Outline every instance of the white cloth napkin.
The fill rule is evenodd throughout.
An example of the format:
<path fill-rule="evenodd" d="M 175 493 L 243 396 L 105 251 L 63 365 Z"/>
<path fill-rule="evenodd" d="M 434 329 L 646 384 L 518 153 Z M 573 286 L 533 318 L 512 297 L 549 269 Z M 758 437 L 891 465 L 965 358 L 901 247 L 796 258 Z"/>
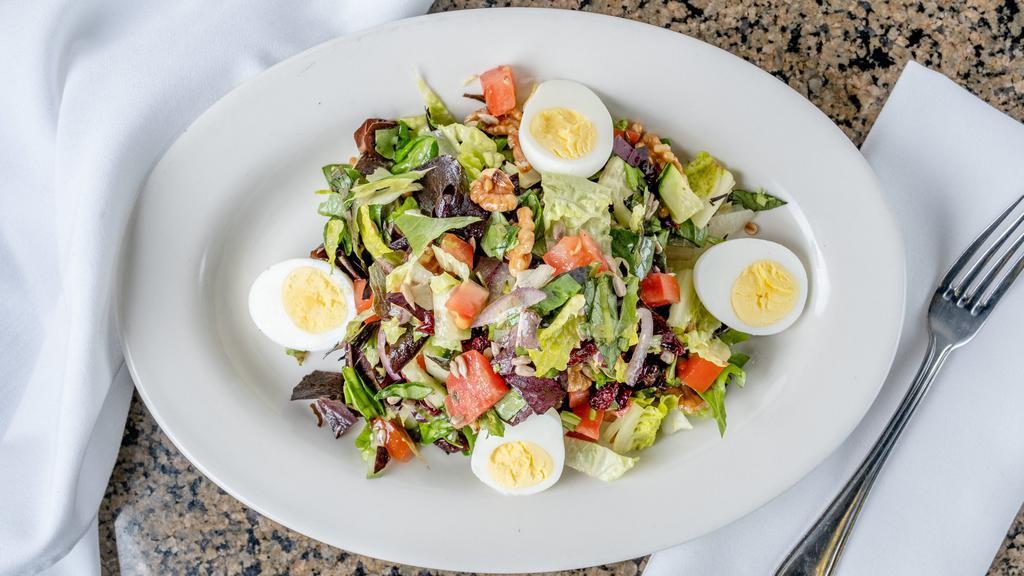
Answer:
<path fill-rule="evenodd" d="M 854 470 L 877 437 L 908 386 L 924 354 L 926 307 L 940 276 L 984 227 L 1024 192 L 1024 127 L 986 104 L 941 75 L 912 62 L 905 69 L 862 149 L 881 181 L 904 235 L 907 260 L 907 312 L 904 333 L 894 367 L 876 402 L 854 433 L 830 458 L 797 485 L 756 512 L 705 537 L 653 555 L 644 576 L 770 574 Z M 1024 372 L 1018 351 L 1024 338 L 1024 279 L 1003 300 L 974 342 L 952 354 L 884 468 L 863 510 L 839 566 L 839 575 L 946 575 L 985 574 L 1024 497 Z"/>
<path fill-rule="evenodd" d="M 425 12 L 430 0 L 306 0 L 301 2 L 110 0 L 12 0 L 0 3 L 0 279 L 0 574 L 59 573 L 81 575 L 99 572 L 96 515 L 118 449 L 133 386 L 124 367 L 112 317 L 115 264 L 121 238 L 139 187 L 159 156 L 191 121 L 231 88 L 278 61 L 327 39 L 378 23 Z"/>

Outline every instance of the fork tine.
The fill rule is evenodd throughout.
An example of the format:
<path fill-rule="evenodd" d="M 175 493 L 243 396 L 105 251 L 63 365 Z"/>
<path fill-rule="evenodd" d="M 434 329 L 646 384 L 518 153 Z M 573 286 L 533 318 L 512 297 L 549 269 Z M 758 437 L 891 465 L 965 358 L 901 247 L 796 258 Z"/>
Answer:
<path fill-rule="evenodd" d="M 972 306 L 971 313 L 976 314 L 984 308 L 992 309 L 1009 289 L 1024 268 L 1024 251 L 1019 250 L 1024 242 L 1024 235 L 1021 235 L 1014 243 L 1006 254 L 1001 258 L 999 263 L 986 277 L 982 285 L 977 291 L 978 301 Z M 1009 271 L 989 297 L 982 303 L 981 297 L 998 272 L 1004 269 L 1006 264 L 1017 251 L 1021 251 Z"/>
<path fill-rule="evenodd" d="M 986 242 L 989 237 L 1017 207 L 1024 199 L 1024 195 L 1022 195 L 978 236 L 950 268 L 939 284 L 940 288 L 943 292 L 943 296 L 948 298 L 950 294 L 954 292 L 953 282 L 956 276 L 961 272 L 981 246 Z"/>
<path fill-rule="evenodd" d="M 1024 220 L 1024 213 L 1022 213 L 999 235 L 980 259 L 972 265 L 963 279 L 954 290 L 961 295 L 956 303 L 961 306 L 965 305 L 973 295 L 980 295 L 983 290 L 970 290 L 971 285 L 993 257 Z M 1006 263 L 1005 259 L 987 273 L 982 284 L 992 281 L 993 273 Z M 1016 248 L 1011 248 L 1011 252 Z"/>

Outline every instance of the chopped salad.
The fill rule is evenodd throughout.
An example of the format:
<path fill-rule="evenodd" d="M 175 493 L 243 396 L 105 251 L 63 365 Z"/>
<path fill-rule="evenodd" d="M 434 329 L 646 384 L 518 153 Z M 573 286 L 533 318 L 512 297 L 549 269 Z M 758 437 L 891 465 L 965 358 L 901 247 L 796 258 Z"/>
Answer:
<path fill-rule="evenodd" d="M 337 370 L 313 370 L 293 389 L 292 400 L 309 401 L 318 425 L 354 438 L 371 478 L 427 449 L 472 455 L 471 469 L 484 483 L 506 494 L 530 494 L 555 484 L 564 465 L 607 482 L 623 475 L 658 437 L 693 428 L 694 420 L 709 419 L 726 434 L 726 392 L 744 384 L 747 355 L 735 348 L 753 333 L 766 334 L 787 327 L 801 311 L 807 281 L 800 263 L 785 248 L 756 238 L 755 213 L 786 204 L 768 193 L 738 189 L 732 173 L 713 155 L 702 151 L 687 161 L 674 143 L 634 120 L 613 119 L 599 97 L 586 86 L 566 80 L 543 81 L 523 102 L 510 66 L 499 66 L 480 75 L 479 108 L 460 121 L 420 77 L 425 110 L 402 118 L 368 118 L 354 133 L 358 157 L 322 168 L 325 179 L 318 210 L 323 217 L 322 242 L 309 256 L 273 265 L 253 283 L 249 304 L 255 324 L 301 363 L 313 351 L 326 351 L 341 362 Z M 712 262 L 712 253 L 737 237 L 752 244 Z"/>

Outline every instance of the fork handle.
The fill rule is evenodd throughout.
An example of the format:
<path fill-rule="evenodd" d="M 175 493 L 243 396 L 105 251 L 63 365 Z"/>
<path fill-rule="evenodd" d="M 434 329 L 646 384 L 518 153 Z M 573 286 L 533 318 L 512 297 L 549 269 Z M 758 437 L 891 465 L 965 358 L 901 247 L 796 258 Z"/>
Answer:
<path fill-rule="evenodd" d="M 930 336 L 926 355 L 910 387 L 881 435 L 850 479 L 777 569 L 774 576 L 828 576 L 834 574 L 848 537 L 871 488 L 892 449 L 953 348 L 950 343 L 940 342 L 933 332 Z"/>

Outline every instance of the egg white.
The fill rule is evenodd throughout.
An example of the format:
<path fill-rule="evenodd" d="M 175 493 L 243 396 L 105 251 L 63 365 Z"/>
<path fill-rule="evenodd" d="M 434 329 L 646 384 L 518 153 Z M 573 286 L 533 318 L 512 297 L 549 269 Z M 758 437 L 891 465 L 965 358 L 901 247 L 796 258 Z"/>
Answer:
<path fill-rule="evenodd" d="M 250 315 L 258 329 L 265 335 L 279 345 L 296 350 L 313 351 L 330 349 L 343 339 L 348 323 L 356 316 L 355 309 L 354 290 L 351 280 L 342 272 L 331 267 L 326 261 L 308 258 L 300 258 L 287 260 L 274 264 L 259 275 L 253 283 L 249 293 L 248 303 Z M 302 267 L 313 267 L 325 273 L 339 288 L 347 306 L 347 315 L 337 328 L 321 333 L 313 333 L 303 330 L 291 320 L 284 308 L 282 293 L 285 280 L 292 271 Z"/>
<path fill-rule="evenodd" d="M 799 258 L 790 250 L 781 244 L 761 239 L 743 238 L 723 242 L 712 247 L 701 255 L 694 266 L 694 284 L 698 297 L 707 310 L 716 318 L 731 328 L 753 335 L 768 335 L 778 333 L 792 325 L 802 313 L 806 302 L 808 287 L 807 273 Z M 736 280 L 748 266 L 760 260 L 773 260 L 782 265 L 793 277 L 797 284 L 799 291 L 794 308 L 779 321 L 767 326 L 750 326 L 738 318 L 732 306 L 732 287 Z"/>
<path fill-rule="evenodd" d="M 499 492 L 510 495 L 526 495 L 538 493 L 549 488 L 559 480 L 563 470 L 565 457 L 563 431 L 561 420 L 556 410 L 552 408 L 543 414 L 530 416 L 524 421 L 515 426 L 506 425 L 503 437 L 490 436 L 483 428 L 477 437 L 471 459 L 471 469 L 480 481 Z M 488 467 L 488 463 L 491 453 L 502 444 L 517 441 L 532 442 L 548 452 L 552 460 L 552 469 L 549 476 L 543 481 L 535 485 L 517 489 L 506 488 L 491 478 Z"/>
<path fill-rule="evenodd" d="M 611 154 L 614 136 L 612 119 L 606 107 L 597 95 L 587 87 L 579 83 L 567 80 L 549 80 L 540 84 L 525 104 L 519 132 L 519 141 L 523 152 L 533 168 L 541 173 L 555 173 L 585 177 L 590 177 L 603 167 Z M 534 138 L 530 126 L 537 113 L 552 108 L 568 108 L 583 115 L 594 125 L 596 138 L 592 150 L 579 159 L 571 160 L 558 157 L 543 146 Z"/>

